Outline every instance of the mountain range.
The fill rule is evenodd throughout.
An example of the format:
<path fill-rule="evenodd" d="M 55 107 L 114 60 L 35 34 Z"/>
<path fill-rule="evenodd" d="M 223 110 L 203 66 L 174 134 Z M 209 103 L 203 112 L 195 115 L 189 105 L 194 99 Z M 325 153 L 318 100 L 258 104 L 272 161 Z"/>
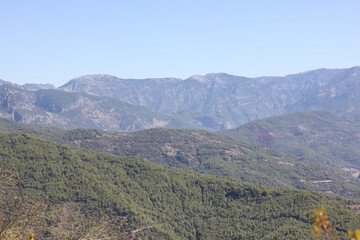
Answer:
<path fill-rule="evenodd" d="M 360 109 L 358 102 L 360 98 L 360 67 L 354 67 L 349 69 L 322 69 L 296 74 L 288 75 L 284 77 L 267 77 L 249 78 L 230 75 L 224 73 L 216 74 L 208 74 L 204 76 L 193 76 L 185 80 L 177 79 L 122 79 L 107 75 L 92 75 L 76 78 L 59 88 L 65 91 L 90 94 L 100 96 L 106 96 L 118 99 L 134 104 L 144 106 L 156 112 L 173 113 L 180 113 L 191 117 L 201 122 L 203 126 L 213 129 L 226 129 L 233 128 L 253 120 L 296 111 L 323 110 L 339 114 L 346 114 Z"/>
<path fill-rule="evenodd" d="M 53 89 L 46 89 L 31 91 L 15 85 L 7 84 L 0 85 L 0 117 L 11 119 L 27 124 L 56 126 L 67 129 L 72 128 L 92 128 L 108 130 L 133 131 L 149 128 L 160 127 L 175 127 L 202 128 L 197 123 L 188 118 L 176 115 L 166 114 L 153 112 L 144 107 L 131 104 L 115 99 L 105 97 L 101 97 L 71 93 Z"/>
<path fill-rule="evenodd" d="M 77 78 L 58 88 L 48 84 L 29 84 L 19 85 L 0 80 L 0 206 L 2 219 L 11 218 L 13 203 L 26 196 L 28 200 L 23 207 L 35 206 L 45 199 L 51 208 L 28 225 L 40 239 L 78 238 L 92 228 L 89 223 L 93 218 L 104 227 L 98 238 L 107 239 L 311 239 L 312 210 L 325 205 L 336 227 L 334 231 L 344 240 L 348 230 L 359 226 L 359 216 L 354 212 L 360 205 L 356 199 L 360 186 L 360 154 L 358 147 L 360 142 L 359 67 L 347 69 L 322 69 L 281 77 L 246 78 L 224 74 L 212 74 L 191 77 L 185 80 L 173 78 L 151 79 L 122 79 L 107 75 L 90 75 Z M 11 180 L 17 184 L 6 184 Z M 79 224 L 73 219 L 81 219 Z M 13 227 L 16 234 L 19 228 Z"/>
<path fill-rule="evenodd" d="M 359 111 L 360 91 L 360 66 L 347 69 L 320 69 L 297 74 L 288 75 L 284 77 L 267 77 L 249 78 L 229 75 L 224 73 L 201 76 L 196 75 L 184 80 L 173 78 L 143 79 L 122 79 L 107 75 L 89 75 L 73 79 L 64 85 L 54 89 L 53 85 L 35 84 L 16 85 L 0 80 L 0 94 L 1 116 L 25 123 L 54 125 L 63 128 L 88 127 L 106 130 L 133 131 L 156 127 L 181 128 L 199 128 L 211 130 L 215 130 L 235 128 L 252 120 L 299 111 L 321 110 L 339 114 L 347 114 Z"/>

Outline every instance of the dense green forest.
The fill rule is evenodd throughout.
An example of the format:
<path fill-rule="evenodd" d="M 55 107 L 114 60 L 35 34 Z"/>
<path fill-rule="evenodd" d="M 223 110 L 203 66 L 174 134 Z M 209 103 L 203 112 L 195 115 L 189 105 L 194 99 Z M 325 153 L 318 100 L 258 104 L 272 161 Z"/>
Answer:
<path fill-rule="evenodd" d="M 0 128 L 4 131 L 30 133 L 55 141 L 101 152 L 105 152 L 120 156 L 135 156 L 161 164 L 194 171 L 199 173 L 233 177 L 243 181 L 273 186 L 290 187 L 301 189 L 312 190 L 333 195 L 351 197 L 356 197 L 360 188 L 360 180 L 348 175 L 341 171 L 329 168 L 325 165 L 319 165 L 311 163 L 306 163 L 301 159 L 260 146 L 238 141 L 203 130 L 175 129 L 150 129 L 132 133 L 106 132 L 98 130 L 84 129 L 63 130 L 49 127 L 33 127 L 3 119 L 0 122 Z"/>
<path fill-rule="evenodd" d="M 236 139 L 262 145 L 275 149 L 279 151 L 303 158 L 308 161 L 338 168 L 347 168 L 348 172 L 350 167 L 360 169 L 360 150 L 358 146 L 360 145 L 360 114 L 355 112 L 346 116 L 339 116 L 326 112 L 303 112 L 293 113 L 281 116 L 268 118 L 254 121 L 235 129 L 220 131 L 219 133 L 229 136 Z"/>
<path fill-rule="evenodd" d="M 116 221 L 110 233 L 113 239 L 129 238 L 132 230 L 141 229 L 135 234 L 142 239 L 311 239 L 312 209 L 325 205 L 339 237 L 344 239 L 347 229 L 354 229 L 360 225 L 360 218 L 346 207 L 360 203 L 355 200 L 345 200 L 306 191 L 286 189 L 251 184 L 228 178 L 205 175 L 159 165 L 134 157 L 121 158 L 52 142 L 27 134 L 0 133 L 0 166 L 2 170 L 10 170 L 18 172 L 18 184 L 22 192 L 35 201 L 46 199 L 52 204 L 81 203 L 86 211 L 85 217 L 106 216 L 109 222 Z M 33 227 L 39 239 L 52 239 L 44 229 Z M 49 226 L 59 224 L 58 219 L 55 218 L 45 222 Z"/>

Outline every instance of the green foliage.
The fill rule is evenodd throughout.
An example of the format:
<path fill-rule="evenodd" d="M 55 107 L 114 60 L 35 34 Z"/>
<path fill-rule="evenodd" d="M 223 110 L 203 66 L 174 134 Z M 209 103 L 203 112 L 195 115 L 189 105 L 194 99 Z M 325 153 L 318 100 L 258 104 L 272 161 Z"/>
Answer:
<path fill-rule="evenodd" d="M 108 216 L 112 219 L 123 219 L 119 222 L 117 233 L 112 239 L 128 236 L 137 229 L 136 236 L 146 239 L 285 239 L 292 235 L 299 239 L 310 239 L 311 217 L 312 209 L 325 204 L 334 218 L 334 225 L 338 226 L 337 232 L 340 237 L 347 233 L 345 229 L 353 229 L 360 224 L 360 219 L 344 206 L 348 203 L 355 204 L 354 200 L 343 200 L 305 191 L 274 188 L 244 183 L 228 178 L 202 175 L 159 165 L 133 157 L 121 158 L 50 142 L 27 134 L 8 134 L 0 133 L 0 166 L 4 169 L 19 171 L 19 185 L 23 191 L 34 199 L 47 197 L 53 203 L 77 202 L 85 204 L 90 212 L 99 212 Z"/>
<path fill-rule="evenodd" d="M 272 117 L 251 122 L 238 128 L 219 132 L 220 133 L 239 140 L 265 145 L 267 143 L 260 140 L 267 134 L 271 135 L 274 143 L 271 147 L 277 150 L 300 157 L 310 161 L 339 168 L 340 167 L 351 167 L 360 168 L 360 151 L 358 147 L 360 140 L 358 136 L 360 127 L 359 121 L 360 117 L 356 114 L 341 117 L 327 112 L 299 112 L 276 117 Z"/>
<path fill-rule="evenodd" d="M 0 168 L 0 240 L 18 240 L 23 239 L 28 234 L 28 238 L 25 239 L 30 239 L 35 235 L 27 233 L 31 232 L 31 226 L 34 221 L 40 214 L 44 213 L 47 208 L 46 204 L 42 202 L 31 202 L 24 196 L 16 185 L 16 176 L 15 172 L 8 171 L 4 171 Z"/>
<path fill-rule="evenodd" d="M 299 162 L 306 163 L 313 163 L 322 166 L 322 169 L 333 169 L 339 177 L 339 181 L 342 188 L 347 189 L 353 188 L 345 183 L 349 181 L 355 183 L 354 193 L 353 197 L 355 197 L 355 193 L 359 188 L 358 174 L 360 177 L 360 150 L 358 147 L 360 143 L 359 133 L 360 135 L 359 113 L 341 117 L 327 112 L 301 112 L 254 121 L 235 129 L 218 132 L 238 140 L 264 145 L 276 150 L 299 157 Z"/>
<path fill-rule="evenodd" d="M 3 119 L 0 123 L 0 129 L 10 131 L 31 133 L 51 140 L 101 152 L 105 152 L 119 156 L 135 156 L 149 160 L 156 163 L 189 170 L 200 173 L 232 177 L 243 181 L 274 186 L 291 187 L 335 194 L 339 196 L 356 197 L 360 186 L 360 180 L 329 168 L 312 163 L 306 163 L 300 159 L 263 147 L 238 141 L 203 130 L 177 129 L 150 129 L 131 133 L 105 132 L 97 130 L 85 129 L 62 130 L 51 128 L 37 128 Z M 325 183 L 317 182 L 329 180 L 332 182 Z"/>

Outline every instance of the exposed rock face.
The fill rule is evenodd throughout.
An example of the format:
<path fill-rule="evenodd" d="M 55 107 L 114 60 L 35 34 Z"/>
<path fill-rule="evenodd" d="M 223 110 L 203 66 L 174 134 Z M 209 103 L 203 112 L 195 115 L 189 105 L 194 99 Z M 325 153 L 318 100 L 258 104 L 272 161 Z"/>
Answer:
<path fill-rule="evenodd" d="M 31 83 L 27 83 L 21 86 L 23 87 L 23 88 L 30 91 L 34 91 L 44 89 L 55 89 L 55 86 L 51 84 L 39 84 Z"/>
<path fill-rule="evenodd" d="M 107 75 L 89 75 L 71 80 L 59 89 L 70 92 L 85 93 L 98 96 L 106 96 L 116 98 L 134 104 L 144 106 L 154 111 L 170 113 L 180 113 L 199 121 L 204 126 L 214 129 L 232 128 L 252 120 L 295 111 L 324 110 L 336 113 L 345 113 L 360 110 L 360 105 L 357 104 L 360 99 L 360 66 L 348 69 L 322 69 L 281 77 L 268 77 L 248 78 L 223 74 L 208 74 L 204 76 L 194 76 L 185 80 L 172 78 L 154 79 L 122 79 Z"/>
<path fill-rule="evenodd" d="M 216 130 L 233 128 L 256 119 L 298 111 L 323 110 L 334 113 L 343 114 L 360 111 L 360 66 L 348 69 L 322 69 L 281 77 L 269 77 L 249 78 L 229 75 L 224 73 L 201 76 L 197 75 L 184 80 L 173 78 L 145 79 L 122 79 L 108 75 L 89 75 L 73 79 L 56 91 L 49 84 L 26 84 L 21 86 L 0 80 L 1 108 L 0 115 L 23 123 L 50 124 L 66 128 L 79 127 L 89 127 L 107 130 L 114 130 L 131 131 L 154 127 L 191 128 L 203 128 Z M 268 141 L 270 147 L 273 143 L 270 135 L 263 141 Z"/>
<path fill-rule="evenodd" d="M 6 84 L 0 85 L 0 116 L 3 117 L 12 119 L 16 121 L 20 121 L 26 123 L 27 123 L 26 118 L 23 117 L 23 113 L 27 112 L 32 113 L 33 111 L 33 106 L 28 102 L 33 100 L 33 96 L 29 93 L 21 90 L 12 85 Z"/>
<path fill-rule="evenodd" d="M 19 85 L 9 82 L 5 81 L 0 79 L 0 86 L 3 85 L 11 85 L 11 86 L 19 88 L 30 91 L 34 91 L 44 89 L 55 89 L 55 86 L 51 84 L 47 83 L 47 84 L 27 83 L 23 85 Z"/>
<path fill-rule="evenodd" d="M 92 128 L 108 130 L 125 131 L 133 131 L 150 128 L 159 127 L 201 127 L 200 123 L 195 121 L 179 119 L 177 116 L 151 112 L 143 107 L 134 105 L 115 99 L 70 93 L 58 90 L 48 90 L 28 91 L 19 87 L 3 84 L 0 88 L 0 117 L 8 118 L 23 123 L 38 125 L 51 125 L 63 128 Z"/>

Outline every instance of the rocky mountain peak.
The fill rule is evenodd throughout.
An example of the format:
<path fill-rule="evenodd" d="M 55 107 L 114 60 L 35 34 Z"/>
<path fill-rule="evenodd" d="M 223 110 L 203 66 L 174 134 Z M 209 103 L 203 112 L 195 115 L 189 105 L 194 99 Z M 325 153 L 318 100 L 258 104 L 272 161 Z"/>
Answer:
<path fill-rule="evenodd" d="M 34 91 L 44 89 L 55 89 L 55 86 L 54 85 L 49 83 L 43 84 L 29 83 L 25 83 L 27 84 L 22 85 L 23 88 L 30 91 Z"/>
<path fill-rule="evenodd" d="M 103 74 L 87 75 L 72 79 L 66 84 L 56 89 L 79 94 L 92 95 L 107 99 L 109 103 L 116 100 L 148 108 L 152 112 L 158 112 L 173 115 L 182 114 L 181 118 L 186 118 L 189 123 L 212 129 L 235 127 L 256 119 L 298 111 L 321 110 L 330 111 L 334 113 L 343 114 L 360 110 L 358 103 L 360 99 L 360 66 L 347 69 L 321 69 L 279 77 L 267 77 L 249 78 L 231 75 L 224 73 L 212 73 L 204 75 L 195 75 L 185 80 L 174 78 L 120 79 L 114 76 Z M 60 109 L 51 105 L 44 110 L 55 112 L 64 113 L 64 109 L 69 109 L 68 105 L 63 105 L 63 95 L 55 100 L 62 103 Z M 37 88 L 51 88 L 47 85 L 33 85 L 29 84 L 22 86 L 16 85 L 15 88 Z M 99 113 L 91 113 L 89 106 L 82 109 L 93 116 L 100 117 Z M 41 106 L 46 106 L 45 102 L 41 100 Z M 103 100 L 97 99 L 97 103 Z M 78 106 L 75 102 L 72 106 Z M 114 111 L 110 107 L 108 111 Z"/>
<path fill-rule="evenodd" d="M 209 82 L 209 79 L 204 76 L 200 75 L 195 75 L 191 76 L 188 80 L 190 79 L 193 80 L 203 83 Z"/>

